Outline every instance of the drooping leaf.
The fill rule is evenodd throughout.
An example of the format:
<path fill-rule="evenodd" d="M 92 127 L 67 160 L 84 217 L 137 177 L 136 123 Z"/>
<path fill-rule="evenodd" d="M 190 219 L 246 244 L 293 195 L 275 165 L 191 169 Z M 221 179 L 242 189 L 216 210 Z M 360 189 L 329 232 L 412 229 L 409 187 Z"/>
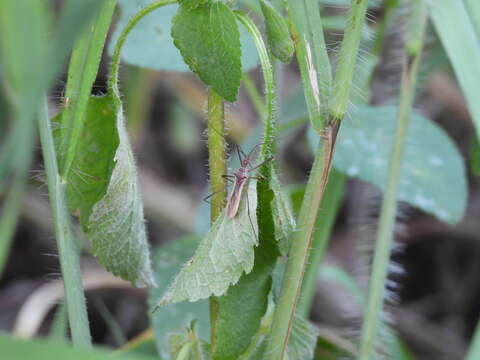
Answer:
<path fill-rule="evenodd" d="M 129 142 L 125 127 L 122 107 L 111 94 L 100 97 L 90 97 L 88 104 L 85 123 L 81 139 L 77 146 L 75 156 L 67 182 L 67 197 L 70 208 L 79 216 L 82 227 L 90 239 L 93 253 L 101 264 L 112 273 L 132 282 L 135 286 L 151 286 L 155 284 L 152 273 L 144 221 L 142 200 L 139 190 L 134 158 Z"/>
<path fill-rule="evenodd" d="M 215 222 L 207 234 L 202 240 L 194 255 L 183 267 L 164 296 L 159 302 L 160 306 L 187 300 L 194 301 L 207 298 L 212 295 L 219 296 L 225 294 L 230 285 L 237 283 L 242 273 L 250 273 L 254 263 L 254 248 L 258 243 L 258 230 L 256 212 L 257 203 L 255 181 L 251 180 L 245 186 L 238 211 L 235 217 L 229 218 L 223 212 Z"/>
<path fill-rule="evenodd" d="M 202 300 L 194 303 L 186 302 L 172 304 L 161 309 L 151 314 L 151 325 L 153 329 L 157 346 L 163 359 L 169 359 L 169 335 L 173 332 L 177 332 L 186 327 L 193 321 L 199 337 L 204 340 L 208 340 L 210 335 L 209 320 L 209 312 L 208 301 Z M 154 263 L 155 277 L 158 287 L 150 289 L 148 301 L 150 309 L 156 306 L 167 289 L 169 284 L 173 281 L 180 267 L 192 257 L 198 244 L 200 239 L 193 237 L 185 237 L 166 244 L 158 249 L 154 258 Z"/>
<path fill-rule="evenodd" d="M 467 188 L 464 164 L 461 156 L 450 138 L 436 125 L 417 112 L 413 112 L 408 131 L 408 137 L 398 192 L 399 200 L 404 201 L 425 211 L 448 223 L 453 224 L 461 219 L 465 211 L 467 195 Z M 335 168 L 351 177 L 357 177 L 381 188 L 385 188 L 389 155 L 393 145 L 397 108 L 392 106 L 377 107 L 359 106 L 353 120 L 343 122 L 338 137 L 333 164 Z M 313 132 L 308 135 L 313 147 L 318 137 Z"/>
<path fill-rule="evenodd" d="M 289 31 L 288 26 L 285 20 L 276 10 L 272 5 L 263 0 L 260 1 L 260 2 L 265 21 L 268 44 L 272 54 L 284 63 L 288 63 L 290 62 L 294 52 L 294 44 Z"/>
<path fill-rule="evenodd" d="M 127 360 L 150 360 L 159 359 L 156 357 L 145 356 L 130 354 L 117 354 L 113 356 L 111 352 L 99 349 L 91 349 L 74 348 L 64 343 L 60 343 L 51 341 L 35 340 L 30 341 L 15 339 L 5 336 L 0 336 L 0 359 L 17 360 L 33 359 L 38 360 L 52 360 L 52 353 L 58 359 L 81 360 L 106 360 L 110 359 Z"/>
<path fill-rule="evenodd" d="M 454 70 L 456 76 L 465 96 L 476 130 L 477 137 L 480 137 L 480 103 L 478 100 L 478 80 L 480 77 L 480 68 L 478 65 L 480 62 L 480 16 L 474 9 L 480 9 L 480 6 L 470 6 L 474 2 L 469 2 L 453 0 L 444 0 L 428 2 L 431 17 L 437 33 L 442 42 Z"/>
<path fill-rule="evenodd" d="M 213 2 L 191 9 L 182 5 L 172 21 L 173 25 L 171 33 L 175 44 L 182 54 L 184 60 L 193 72 L 197 74 L 204 83 L 210 86 L 220 95 L 228 101 L 235 101 L 240 84 L 241 76 L 241 49 L 239 32 L 235 16 L 228 6 L 221 2 Z"/>
<path fill-rule="evenodd" d="M 122 60 L 133 65 L 160 70 L 185 72 L 190 70 L 184 62 L 180 53 L 173 43 L 171 36 L 170 37 L 172 19 L 178 9 L 178 5 L 174 4 L 154 11 L 143 18 L 131 31 L 128 36 L 122 49 Z M 111 56 L 116 41 L 121 31 L 125 26 L 130 18 L 139 10 L 154 0 L 119 0 L 120 15 L 108 49 Z M 255 46 L 252 40 L 245 29 L 240 28 L 240 38 L 242 46 L 242 61 L 243 71 L 247 71 L 258 65 L 258 57 Z"/>

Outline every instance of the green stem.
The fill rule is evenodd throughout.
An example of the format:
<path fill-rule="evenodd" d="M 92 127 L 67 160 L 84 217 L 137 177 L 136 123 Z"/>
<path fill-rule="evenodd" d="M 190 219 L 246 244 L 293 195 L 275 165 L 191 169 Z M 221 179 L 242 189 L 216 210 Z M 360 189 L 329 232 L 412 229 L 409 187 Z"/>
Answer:
<path fill-rule="evenodd" d="M 322 131 L 327 121 L 328 115 L 328 107 L 321 104 L 323 102 L 327 102 L 330 96 L 332 76 L 330 64 L 323 34 L 322 21 L 319 12 L 318 1 L 314 0 L 288 0 L 288 4 L 289 16 L 291 24 L 291 30 L 295 43 L 297 60 L 299 65 L 310 121 L 314 129 L 318 132 Z"/>
<path fill-rule="evenodd" d="M 395 141 L 391 156 L 387 184 L 383 199 L 377 234 L 376 243 L 368 295 L 368 301 L 362 331 L 359 359 L 368 360 L 374 358 L 376 340 L 380 325 L 380 315 L 382 311 L 385 294 L 385 287 L 388 270 L 388 264 L 390 259 L 393 242 L 395 221 L 397 205 L 397 191 L 401 170 L 409 120 L 414 98 L 416 81 L 423 43 L 427 13 L 425 0 L 414 0 L 415 4 L 411 13 L 409 32 L 406 47 L 408 58 L 404 65 L 403 76 L 400 97 L 400 105 L 397 120 L 397 127 Z"/>
<path fill-rule="evenodd" d="M 301 295 L 298 306 L 297 311 L 299 315 L 305 318 L 309 317 L 310 309 L 314 299 L 320 264 L 326 251 L 331 235 L 331 233 L 342 198 L 346 179 L 345 175 L 332 169 L 327 186 L 325 195 L 322 200 L 320 207 L 322 211 L 318 214 L 315 226 L 312 243 L 312 247 L 302 286 Z"/>
<path fill-rule="evenodd" d="M 331 155 L 334 144 L 332 140 L 336 137 L 336 129 L 328 129 L 330 141 L 320 141 L 316 152 L 314 162 L 306 189 L 297 223 L 297 229 L 292 236 L 290 253 L 285 273 L 280 297 L 275 310 L 271 336 L 267 351 L 269 360 L 280 360 L 284 359 L 289 336 L 296 312 L 296 308 L 300 294 L 306 266 L 308 262 L 312 236 L 319 207 L 323 196 L 331 162 Z"/>
<path fill-rule="evenodd" d="M 236 10 L 235 14 L 239 20 L 247 29 L 255 42 L 261 63 L 264 78 L 265 94 L 264 119 L 264 140 L 262 144 L 262 155 L 264 159 L 272 155 L 275 133 L 275 124 L 274 113 L 276 97 L 274 75 L 272 66 L 268 52 L 260 32 L 252 20 L 244 13 Z"/>
<path fill-rule="evenodd" d="M 364 23 L 368 4 L 368 0 L 352 0 L 348 15 L 347 25 L 344 36 L 339 56 L 339 62 L 336 71 L 330 106 L 330 115 L 333 121 L 341 121 L 345 116 L 349 103 L 353 75 L 356 67 L 357 56 L 361 37 L 361 31 Z"/>
<path fill-rule="evenodd" d="M 83 289 L 80 269 L 79 252 L 75 240 L 72 236 L 70 218 L 64 192 L 65 185 L 62 181 L 58 171 L 57 159 L 48 112 L 47 104 L 45 99 L 43 107 L 39 113 L 38 122 L 43 155 L 50 201 L 59 256 L 60 264 L 65 290 L 65 297 L 67 308 L 69 322 L 74 346 L 91 346 L 91 340 L 86 307 L 86 302 Z"/>
<path fill-rule="evenodd" d="M 119 96 L 118 81 L 118 75 L 120 64 L 120 58 L 121 50 L 125 42 L 127 37 L 130 32 L 140 20 L 151 12 L 161 7 L 172 4 L 177 3 L 177 0 L 158 0 L 146 6 L 136 13 L 129 21 L 120 34 L 116 43 L 112 56 L 111 65 L 109 69 L 108 84 L 109 91 L 113 92 Z"/>
<path fill-rule="evenodd" d="M 208 143 L 209 159 L 210 181 L 212 194 L 211 217 L 211 223 L 213 224 L 220 214 L 225 204 L 227 194 L 226 181 L 222 175 L 227 174 L 226 157 L 225 152 L 226 146 L 224 133 L 225 131 L 224 105 L 222 97 L 213 91 L 213 89 L 209 89 L 208 96 Z M 211 344 L 213 350 L 215 346 L 216 330 L 219 308 L 219 302 L 217 298 L 213 296 L 209 298 L 210 310 Z"/>
<path fill-rule="evenodd" d="M 300 294 L 305 271 L 309 258 L 309 250 L 311 246 L 311 240 L 319 207 L 324 194 L 329 175 L 334 148 L 340 122 L 344 115 L 338 118 L 325 115 L 326 109 L 320 109 L 320 100 L 321 88 L 326 93 L 331 90 L 318 79 L 318 74 L 326 72 L 328 61 L 324 42 L 320 44 L 313 42 L 312 31 L 321 31 L 321 23 L 303 20 L 319 16 L 315 4 L 305 3 L 294 0 L 289 0 L 290 14 L 293 23 L 292 30 L 296 43 L 297 57 L 301 71 L 307 105 L 311 122 L 314 129 L 321 134 L 323 140 L 319 143 L 297 223 L 297 230 L 292 237 L 290 254 L 280 297 L 274 317 L 271 337 L 267 351 L 270 360 L 280 360 L 284 357 Z M 342 45 L 340 63 L 354 63 L 351 58 L 356 59 L 358 51 L 358 45 L 365 16 L 366 8 L 366 0 L 353 0 L 349 16 L 349 22 L 354 25 L 347 28 Z M 340 79 L 346 83 L 341 87 L 346 88 L 345 109 L 348 101 L 353 73 L 353 69 L 346 69 L 344 65 L 340 65 L 342 72 L 337 70 L 336 85 Z M 329 100 L 329 104 L 338 100 L 334 95 Z M 323 39 L 322 35 L 317 35 L 316 39 Z M 312 56 L 312 45 L 314 51 Z"/>
<path fill-rule="evenodd" d="M 59 167 L 62 178 L 67 179 L 76 154 L 76 148 L 81 135 L 85 119 L 86 110 L 91 93 L 91 89 L 96 77 L 101 58 L 102 52 L 117 0 L 106 0 L 93 26 L 88 27 L 77 42 L 73 50 L 69 65 L 68 78 L 65 94 L 66 104 L 62 114 L 60 128 L 61 133 L 59 148 Z"/>

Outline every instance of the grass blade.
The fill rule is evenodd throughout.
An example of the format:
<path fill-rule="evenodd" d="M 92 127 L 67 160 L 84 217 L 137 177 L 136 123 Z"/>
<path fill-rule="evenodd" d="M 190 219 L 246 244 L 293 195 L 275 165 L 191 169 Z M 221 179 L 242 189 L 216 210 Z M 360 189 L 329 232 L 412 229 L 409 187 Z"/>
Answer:
<path fill-rule="evenodd" d="M 55 148 L 51 128 L 46 100 L 43 107 L 39 113 L 38 120 L 39 129 L 51 206 L 62 274 L 65 290 L 65 298 L 73 343 L 76 346 L 91 346 L 91 340 L 86 307 L 86 302 L 83 289 L 80 269 L 79 256 L 79 251 L 71 230 L 70 216 L 68 210 L 65 199 L 64 186 L 59 175 Z"/>
<path fill-rule="evenodd" d="M 392 248 L 397 204 L 397 192 L 402 164 L 408 126 L 414 98 L 418 66 L 420 62 L 427 17 L 426 4 L 425 0 L 416 0 L 412 8 L 409 29 L 408 37 L 405 45 L 408 57 L 404 64 L 400 101 L 395 142 L 391 157 L 387 184 L 382 204 L 371 275 L 369 286 L 368 301 L 362 331 L 359 359 L 364 360 L 369 360 L 375 357 L 377 337 L 381 326 L 381 317 L 385 295 L 385 288 L 389 262 Z"/>
<path fill-rule="evenodd" d="M 429 11 L 435 27 L 449 58 L 454 70 L 455 74 L 465 96 L 476 129 L 477 137 L 480 137 L 480 103 L 478 100 L 478 79 L 480 79 L 480 68 L 478 65 L 480 62 L 480 35 L 476 32 L 475 27 L 480 31 L 480 17 L 478 1 L 472 0 L 469 3 L 470 7 L 467 7 L 465 1 L 451 0 L 429 1 Z"/>
<path fill-rule="evenodd" d="M 60 124 L 60 137 L 61 141 L 59 145 L 59 167 L 61 171 L 62 177 L 67 178 L 72 164 L 75 157 L 76 149 L 84 124 L 88 101 L 90 97 L 92 85 L 96 77 L 105 41 L 110 25 L 113 13 L 117 0 L 106 0 L 101 8 L 94 24 L 86 29 L 74 47 L 70 61 L 68 76 L 68 80 L 65 92 L 66 105 L 63 111 Z"/>

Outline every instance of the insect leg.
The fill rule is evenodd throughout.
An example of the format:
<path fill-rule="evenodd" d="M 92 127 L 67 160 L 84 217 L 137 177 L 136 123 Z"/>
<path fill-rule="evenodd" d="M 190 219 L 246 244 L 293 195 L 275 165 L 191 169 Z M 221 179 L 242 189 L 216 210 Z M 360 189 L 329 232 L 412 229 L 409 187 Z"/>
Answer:
<path fill-rule="evenodd" d="M 249 169 L 251 171 L 253 171 L 267 163 L 273 160 L 274 158 L 274 156 L 271 156 L 259 164 L 254 167 Z"/>

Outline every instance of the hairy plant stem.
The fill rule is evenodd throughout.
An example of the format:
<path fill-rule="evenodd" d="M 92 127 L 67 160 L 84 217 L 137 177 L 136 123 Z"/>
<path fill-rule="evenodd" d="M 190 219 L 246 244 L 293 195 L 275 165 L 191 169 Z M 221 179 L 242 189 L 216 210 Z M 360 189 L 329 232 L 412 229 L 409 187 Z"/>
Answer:
<path fill-rule="evenodd" d="M 86 307 L 86 302 L 83 289 L 80 269 L 79 250 L 72 234 L 71 228 L 70 217 L 65 197 L 65 186 L 62 181 L 58 171 L 56 152 L 48 112 L 46 99 L 38 116 L 38 123 L 48 187 L 50 201 L 62 275 L 65 289 L 65 297 L 69 322 L 74 346 L 91 346 L 91 340 Z"/>
<path fill-rule="evenodd" d="M 302 82 L 310 120 L 312 127 L 319 133 L 321 133 L 328 119 L 328 100 L 330 96 L 332 79 L 330 62 L 329 61 L 324 38 L 321 19 L 319 12 L 318 1 L 314 0 L 288 0 L 288 10 L 292 35 L 295 41 L 296 55 L 301 74 Z"/>
<path fill-rule="evenodd" d="M 172 4 L 177 3 L 177 0 L 158 0 L 151 3 L 140 10 L 131 18 L 120 34 L 115 45 L 109 70 L 108 83 L 108 89 L 114 93 L 119 96 L 118 81 L 118 76 L 120 64 L 120 58 L 121 50 L 125 42 L 127 37 L 130 32 L 140 20 L 151 12 L 161 7 Z"/>
<path fill-rule="evenodd" d="M 208 120 L 207 118 L 208 134 L 209 168 L 210 172 L 210 184 L 212 193 L 211 208 L 211 224 L 213 224 L 220 214 L 225 204 L 227 194 L 226 181 L 223 175 L 227 173 L 226 159 L 225 148 L 226 150 L 225 133 L 224 105 L 222 97 L 216 93 L 213 89 L 209 89 L 208 94 Z M 212 349 L 215 349 L 216 327 L 219 309 L 219 300 L 212 295 L 209 299 L 210 311 L 211 345 Z"/>
<path fill-rule="evenodd" d="M 339 60 L 336 71 L 334 84 L 330 104 L 330 116 L 335 121 L 340 121 L 345 117 L 349 103 L 349 101 L 353 76 L 356 66 L 359 45 L 361 37 L 361 33 L 364 23 L 368 4 L 368 0 L 352 0 L 348 14 L 347 25 L 341 47 L 339 56 Z"/>
<path fill-rule="evenodd" d="M 312 236 L 318 211 L 325 189 L 331 165 L 332 156 L 338 129 L 336 123 L 325 127 L 324 140 L 320 142 L 316 152 L 314 162 L 306 189 L 297 223 L 297 229 L 292 236 L 289 258 L 283 281 L 281 293 L 274 315 L 271 336 L 267 351 L 268 359 L 273 360 L 284 359 L 289 337 L 295 314 L 307 262 L 308 262 Z"/>
<path fill-rule="evenodd" d="M 276 96 L 274 74 L 269 54 L 264 42 L 261 34 L 254 22 L 244 13 L 239 11 L 235 11 L 235 14 L 238 20 L 246 27 L 253 39 L 257 48 L 263 72 L 265 92 L 265 105 L 262 104 L 262 112 L 261 114 L 264 120 L 264 140 L 262 144 L 262 157 L 265 159 L 273 154 L 274 149 L 275 125 L 274 110 L 275 108 Z"/>
<path fill-rule="evenodd" d="M 353 26 L 347 26 L 340 54 L 340 69 L 337 68 L 334 87 L 334 92 L 340 90 L 342 97 L 333 95 L 328 98 L 327 106 L 321 107 L 320 99 L 325 99 L 330 93 L 330 86 L 326 86 L 325 80 L 331 79 L 330 68 L 323 35 L 318 33 L 322 29 L 317 3 L 313 4 L 306 0 L 300 1 L 288 0 L 290 17 L 292 21 L 292 32 L 296 42 L 297 57 L 302 75 L 304 90 L 311 123 L 313 127 L 323 138 L 316 151 L 314 161 L 297 223 L 297 230 L 292 237 L 290 254 L 283 282 L 280 298 L 275 311 L 270 340 L 267 350 L 268 359 L 275 360 L 284 359 L 286 349 L 302 286 L 302 282 L 309 257 L 312 236 L 320 204 L 324 194 L 330 171 L 335 143 L 341 121 L 345 114 L 332 111 L 332 106 L 347 109 L 353 74 L 353 70 L 344 64 L 353 64 L 358 54 L 359 41 L 366 12 L 367 0 L 353 0 L 348 21 Z M 327 244 L 318 247 L 320 252 Z M 326 74 L 320 78 L 319 74 Z M 316 22 L 311 21 L 318 17 Z"/>
<path fill-rule="evenodd" d="M 347 176 L 332 169 L 329 178 L 325 194 L 322 199 L 319 212 L 314 228 L 311 250 L 308 263 L 306 269 L 301 292 L 301 296 L 299 302 L 297 312 L 302 317 L 308 318 L 315 294 L 315 292 L 320 264 L 325 254 L 337 213 L 341 203 L 344 188 Z"/>
<path fill-rule="evenodd" d="M 106 0 L 92 26 L 86 28 L 74 47 L 70 61 L 68 73 L 68 79 L 65 92 L 65 106 L 62 113 L 60 127 L 61 132 L 58 155 L 59 155 L 59 167 L 62 178 L 66 179 L 75 158 L 76 150 L 82 131 L 85 119 L 86 110 L 91 93 L 91 89 L 96 77 L 105 41 L 110 25 L 117 0 Z"/>
<path fill-rule="evenodd" d="M 397 191 L 402 164 L 408 126 L 415 93 L 415 86 L 424 38 L 427 14 L 425 0 L 413 0 L 414 5 L 412 9 L 409 25 L 409 31 L 406 43 L 407 58 L 404 64 L 403 75 L 400 96 L 400 104 L 397 119 L 397 126 L 394 146 L 390 159 L 390 164 L 387 183 L 383 198 L 377 235 L 371 277 L 369 285 L 368 299 L 365 317 L 364 317 L 360 347 L 359 360 L 369 360 L 375 357 L 376 340 L 381 320 L 381 314 L 385 297 L 385 288 L 394 235 L 394 231 L 397 203 Z"/>

